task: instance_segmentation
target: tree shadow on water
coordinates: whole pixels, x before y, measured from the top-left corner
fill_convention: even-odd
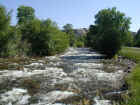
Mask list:
[[[66,60],[95,60],[104,59],[104,56],[97,56],[99,55],[95,56],[97,55],[93,56],[80,56],[76,55],[78,56],[65,56],[61,57],[61,59]]]

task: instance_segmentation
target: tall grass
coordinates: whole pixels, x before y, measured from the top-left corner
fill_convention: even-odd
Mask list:
[[[140,62],[140,48],[136,48],[132,47],[133,48],[129,47],[123,47],[119,54],[122,56],[123,56],[129,59],[133,60],[138,63]]]
[[[126,78],[128,85],[129,83],[130,88],[129,89],[132,95],[131,96],[126,98],[126,102],[121,105],[140,105],[140,48],[133,48],[125,47],[120,51],[120,55],[128,58],[132,60],[136,61],[137,65],[136,66],[132,72],[128,77],[127,80]]]

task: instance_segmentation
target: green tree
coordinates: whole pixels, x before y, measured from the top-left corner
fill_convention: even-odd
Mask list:
[[[1,33],[8,30],[8,29],[10,22],[11,18],[10,13],[9,11],[8,13],[4,6],[0,5],[0,31]]]
[[[47,55],[53,55],[57,53],[63,52],[68,46],[68,39],[67,35],[63,32],[60,31],[57,26],[55,22],[51,21],[50,19],[42,21],[39,20],[39,19],[35,19],[31,21],[30,22],[25,24],[21,26],[21,30],[22,34],[23,35],[22,40],[24,40],[28,42],[30,46],[30,49],[28,53],[30,55],[44,56]]]
[[[67,34],[73,34],[73,25],[71,24],[67,24],[63,26],[64,30]]]
[[[10,13],[9,11],[8,13],[4,6],[0,5],[0,56],[5,56],[6,54],[4,53],[7,53],[7,47],[9,36],[10,21],[11,18]]]
[[[21,35],[20,31],[17,26],[10,26],[8,31],[7,38],[6,51],[4,55],[7,56],[14,56],[19,55],[20,51],[19,53],[19,46],[20,48],[19,44],[21,43]]]
[[[22,46],[23,51],[25,49],[26,49],[25,53],[32,55],[34,53],[32,52],[37,53],[33,51],[35,50],[34,49],[35,45],[39,43],[39,41],[38,37],[40,33],[40,24],[41,24],[40,20],[36,19],[32,20],[30,22],[26,23],[25,24],[20,26],[21,33],[22,35],[21,42],[23,42],[25,46]]]
[[[126,17],[124,13],[122,13],[115,8],[107,8],[109,9],[104,9],[98,12],[96,16],[95,17],[95,25],[97,29],[94,28],[90,29],[90,30],[89,34],[93,37],[91,41],[92,41],[92,43],[90,42],[92,45],[94,42],[93,48],[97,48],[95,49],[99,50],[105,54],[109,57],[113,57],[121,48],[125,43],[125,39],[127,38],[127,34],[125,34],[129,31],[130,19],[131,18]]]
[[[135,37],[134,38],[134,46],[139,47],[140,47],[140,29],[139,29]]]
[[[86,37],[86,46],[93,48],[94,48],[96,41],[97,37],[96,39],[98,32],[98,27],[94,25],[90,25],[89,30]]]
[[[120,31],[123,32],[127,32],[129,28],[130,22],[130,18],[126,17],[124,13],[119,12],[121,11],[116,11],[118,10],[114,7],[112,8],[104,9],[98,12],[98,13],[95,17],[95,24],[100,27],[98,28],[102,31],[107,30],[105,29],[115,28]]]
[[[103,53],[107,55],[108,57],[112,57],[117,53],[118,53],[121,48],[121,46],[123,42],[120,40],[122,40],[120,31],[119,31],[115,29],[109,29],[105,31],[103,32],[105,33],[102,33],[100,38],[98,39],[97,44],[98,45],[97,48],[98,49]]]
[[[78,36],[77,38],[76,36],[76,39],[75,43],[76,47],[84,47],[85,45],[85,40],[86,42],[85,37],[86,36]]]
[[[126,38],[124,40],[124,45],[127,46],[131,47],[134,46],[134,37],[130,31],[129,31],[124,34],[126,34]]]
[[[31,21],[32,20],[35,18],[35,13],[34,15],[35,11],[32,7],[26,6],[22,6],[24,5],[20,6],[17,10],[18,11],[17,15],[18,21],[19,24]]]
[[[75,46],[75,40],[76,42],[75,37],[72,24],[67,24],[63,26],[64,32],[66,32],[69,37],[69,42],[70,46]]]
[[[56,23],[51,20],[52,19],[48,19],[44,21],[42,21],[42,23],[41,34],[39,35],[45,35],[47,40],[46,43],[46,47],[47,47],[46,49],[47,55],[53,55],[57,53],[59,53],[65,51],[66,47],[67,49],[69,45],[69,40],[67,34],[63,32],[60,31]]]

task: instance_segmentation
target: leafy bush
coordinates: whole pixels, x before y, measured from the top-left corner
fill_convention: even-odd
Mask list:
[[[137,63],[139,63],[140,61],[140,49],[139,48],[127,47],[123,47],[120,51],[119,53],[120,55],[132,60],[136,62]]]
[[[87,36],[87,44],[88,46],[101,51],[101,52],[105,54],[109,57],[113,57],[114,55],[118,53],[122,46],[123,45],[127,42],[126,40],[129,27],[130,22],[130,18],[127,18],[124,13],[120,13],[122,12],[116,10],[116,8],[110,8],[108,9],[104,9],[100,11],[99,12],[95,17],[95,26],[90,26],[89,32]]]
[[[94,48],[96,44],[95,45],[96,41],[97,37],[96,39],[98,32],[98,27],[94,25],[90,25],[89,30],[86,37],[86,43],[85,41],[86,45],[87,46],[93,48]]]
[[[0,6],[0,56],[15,56],[18,52],[17,47],[17,43],[19,40],[20,36],[18,36],[18,33],[16,27],[12,26],[10,26],[10,21],[11,15],[10,17],[10,12],[7,12],[4,6]]]
[[[5,55],[10,56],[14,56],[19,55],[19,51],[18,47],[19,49],[19,44],[21,40],[21,35],[19,29],[18,30],[16,26],[11,26],[9,29],[7,37],[8,37],[7,40],[6,46],[6,50]]]
[[[76,41],[75,45],[76,43],[76,47],[84,47],[84,42],[80,41]]]
[[[20,52],[24,52],[24,54],[26,53],[28,55],[38,56],[53,55],[57,53],[63,52],[68,46],[69,44],[69,39],[66,33],[62,32],[58,29],[57,24],[49,19],[45,20],[42,21],[36,18],[35,19],[34,9],[31,7],[25,6],[21,6],[17,9],[18,11],[18,15],[17,13],[18,21],[18,25],[22,35],[21,40],[20,46],[22,46],[18,49],[20,49]],[[24,44],[21,44],[22,43]]]
[[[56,24],[49,19],[44,21],[41,21],[37,19],[33,20],[26,24],[21,26],[22,38],[22,40],[27,40],[27,41],[30,45],[31,49],[30,47],[29,55],[36,55],[40,56],[49,55],[53,55],[57,53],[63,52],[68,46],[68,44],[69,44],[67,35],[63,32],[61,32],[58,28]]]
[[[122,44],[121,37],[122,39],[121,34],[118,30],[114,29],[110,29],[112,30],[107,30],[103,33],[102,33],[100,38],[99,38],[97,42],[98,48],[98,50],[103,51],[101,52],[107,55],[109,56],[107,57],[112,57],[117,53],[118,53],[121,48]]]
[[[85,45],[85,36],[79,36],[75,38],[77,39],[76,40],[75,43],[76,47],[84,47]]]
[[[140,47],[140,30],[139,28],[138,32],[137,32],[135,37],[134,38],[134,46],[139,47]]]
[[[133,37],[132,33],[128,32],[124,34],[126,34],[126,36],[124,40],[124,45],[130,47],[134,46],[134,35]]]
[[[64,33],[65,31],[68,36],[69,40],[69,45],[73,47],[77,46],[75,44],[76,41],[74,32],[72,24],[67,24],[63,26],[64,30]]]
[[[35,18],[35,13],[34,15],[35,10],[31,7],[27,6],[22,6],[24,5],[20,6],[17,10],[18,11],[17,16],[18,20],[18,24],[23,24],[32,20]]]

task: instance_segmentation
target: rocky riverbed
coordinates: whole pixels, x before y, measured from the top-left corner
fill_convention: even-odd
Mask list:
[[[11,59],[10,60],[6,59],[0,59],[0,105],[113,105],[113,102],[121,99],[122,94],[127,92],[127,85],[125,84],[124,77],[130,72],[132,67],[133,67],[134,63],[130,61],[125,59],[113,60],[104,60],[104,56],[94,51],[91,51],[87,48],[69,48],[64,54],[53,56],[46,57],[38,59],[33,57],[32,59],[26,58],[17,60]]]

